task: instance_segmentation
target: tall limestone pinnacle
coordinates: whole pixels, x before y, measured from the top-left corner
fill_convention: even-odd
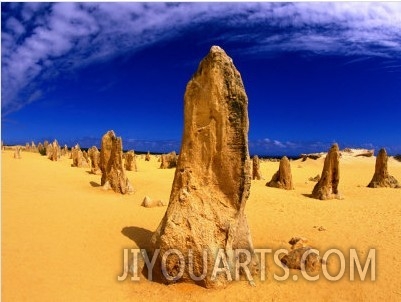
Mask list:
[[[113,130],[109,130],[102,138],[101,143],[101,147],[99,165],[102,175],[101,180],[101,184],[105,190],[112,189],[116,192],[124,194],[133,192],[133,188],[132,185],[126,176],[122,158],[123,150],[121,137],[116,136]]]
[[[262,177],[260,169],[260,161],[258,156],[257,155],[253,155],[255,156],[252,159],[253,163],[252,174],[252,179],[254,179],[258,180],[262,179]]]
[[[337,198],[338,199],[342,198],[338,190],[338,186],[340,178],[340,174],[339,165],[340,154],[338,144],[334,143],[331,147],[325,159],[321,178],[315,186],[312,192],[312,197],[317,199],[324,200]]]
[[[371,181],[368,185],[368,187],[373,188],[385,187],[396,188],[400,188],[401,186],[395,178],[395,177],[389,174],[387,166],[388,158],[386,150],[383,147],[379,152],[376,159],[375,170],[375,172]]]
[[[151,240],[153,256],[159,251],[153,271],[153,279],[167,283],[180,282],[194,282],[206,287],[214,287],[225,286],[230,280],[229,274],[234,280],[234,249],[244,249],[248,251],[250,262],[247,266],[250,274],[257,274],[259,263],[254,251],[251,237],[244,209],[250,192],[251,178],[251,165],[248,148],[248,101],[240,74],[235,67],[231,58],[219,46],[213,46],[208,54],[201,62],[197,71],[187,85],[184,100],[184,129],[180,154],[171,191],[169,206],[159,226]],[[212,275],[218,252],[226,256],[231,274],[223,273]],[[180,261],[179,256],[173,254],[168,257],[168,261],[162,261],[162,256],[170,249],[176,249],[185,257]],[[202,276],[204,265],[207,270],[205,277],[194,281],[193,276]],[[189,271],[189,256],[192,252],[193,264]],[[177,268],[183,266],[182,276]],[[205,254],[207,259],[203,260]]]
[[[292,178],[291,167],[289,159],[285,156],[280,160],[279,169],[273,176],[271,180],[266,185],[266,186],[279,188],[289,190],[293,190],[294,188]]]

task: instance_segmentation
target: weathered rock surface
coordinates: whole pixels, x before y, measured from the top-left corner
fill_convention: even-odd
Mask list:
[[[336,198],[340,199],[341,198],[338,191],[338,186],[340,177],[339,166],[339,161],[340,155],[339,148],[337,144],[333,144],[326,157],[324,162],[324,166],[321,175],[320,179],[315,186],[312,192],[312,197],[318,199],[323,200]]]
[[[283,256],[280,260],[284,264],[290,269],[296,269],[301,270],[301,261],[304,254],[313,248],[307,245],[308,241],[306,238],[298,237],[294,237],[288,242],[292,245],[291,250],[288,254]],[[305,262],[305,270],[310,273],[319,272],[321,268],[322,261],[318,255],[312,252],[306,257]]]
[[[304,161],[308,159],[308,158],[311,159],[316,160],[324,155],[323,151],[322,153],[318,153],[302,154],[300,155],[302,159],[302,161]]]
[[[83,157],[88,163],[90,160],[90,159],[87,152],[85,150],[83,151],[82,152]]]
[[[69,151],[68,152],[68,147],[69,146],[65,145],[64,146],[61,150],[61,155],[64,156],[68,155]]]
[[[39,153],[42,155],[46,155],[46,150],[42,143],[39,143],[37,148]]]
[[[160,169],[164,169],[175,168],[177,165],[178,157],[175,151],[169,152],[171,153],[161,155],[161,162]]]
[[[53,147],[52,160],[55,161],[59,160],[61,156],[61,149],[60,145],[59,145],[57,140],[55,139],[53,143],[52,142]]]
[[[46,150],[48,145],[49,145],[49,143],[46,139],[43,144],[44,149]]]
[[[71,154],[73,162],[71,166],[73,167],[84,168],[89,168],[90,166],[90,164],[84,156],[83,152],[81,150],[79,145],[77,144],[76,146],[71,149]]]
[[[360,149],[348,148],[344,148],[340,153],[340,154],[345,156],[362,157],[372,157],[374,154],[374,149]]]
[[[318,174],[314,177],[309,177],[309,179],[307,180],[317,182],[320,180],[320,174]]]
[[[276,173],[275,173],[270,181],[266,183],[266,186],[272,187],[289,190],[293,190],[294,188],[293,184],[292,179],[291,167],[289,159],[285,156],[280,160],[279,169]]]
[[[378,154],[376,161],[375,168],[375,172],[371,181],[368,185],[368,187],[373,188],[385,187],[394,188],[400,188],[401,186],[395,177],[391,176],[388,171],[387,165],[388,159],[387,153],[385,149],[381,149]]]
[[[206,256],[206,275],[195,283],[208,287],[225,286],[234,276],[234,249],[246,249],[250,256],[246,273],[254,274],[258,272],[258,260],[254,252],[244,208],[249,195],[251,182],[251,170],[248,147],[248,114],[247,107],[248,101],[240,75],[232,61],[220,47],[214,45],[207,56],[202,60],[197,71],[187,85],[184,100],[184,130],[180,154],[171,191],[169,206],[157,230],[151,240],[152,249],[150,254],[154,255],[158,251],[153,274],[153,280],[159,280],[166,283],[182,282],[195,282],[190,273],[196,276],[203,276],[203,251]],[[223,256],[228,265],[227,273],[212,275],[214,263]],[[178,249],[183,255],[185,262],[184,264],[176,254],[169,255],[162,274],[162,256],[170,249]],[[189,261],[188,256],[191,250],[194,259],[191,273],[188,265]]]
[[[141,206],[149,208],[156,207],[161,207],[167,205],[161,200],[152,200],[149,196],[145,196],[145,197],[141,205]]]
[[[258,156],[256,155],[255,154],[252,160],[253,164],[252,175],[252,179],[256,180],[260,180],[262,179],[262,175],[260,169],[260,161]]]
[[[46,154],[50,160],[54,161],[58,161],[60,157],[61,153],[61,150],[59,145],[56,139],[52,142],[54,143],[48,144],[46,151]]]
[[[80,163],[78,161],[78,153],[80,150],[80,148],[78,144],[77,145],[71,148],[71,157],[73,162],[71,166],[74,167],[78,167]],[[81,159],[80,159],[81,161],[83,160]]]
[[[50,144],[47,144],[46,149],[46,155],[48,158],[49,159],[53,160],[52,159],[53,150],[53,146],[50,142]]]
[[[22,150],[21,146],[15,146],[14,149],[14,155],[13,155],[15,159],[21,159],[21,148]]]
[[[136,156],[133,150],[129,151],[125,154],[125,169],[128,171],[137,171]]]
[[[374,154],[374,150],[369,150],[366,152],[355,155],[357,157],[372,157]]]
[[[92,146],[92,147],[88,149],[88,155],[90,159],[91,165],[91,172],[92,174],[101,175],[100,164],[100,153],[96,146]]]
[[[292,237],[288,243],[291,245],[291,250],[292,250],[308,246],[308,244],[309,240],[307,238],[303,237],[298,237]]]
[[[150,161],[151,158],[149,150],[145,157],[145,161]]]
[[[36,152],[38,151],[36,146],[34,142],[35,141],[31,141],[31,143],[29,143],[27,142],[25,146],[25,151],[30,152]]]
[[[125,174],[123,164],[122,153],[123,155],[122,141],[121,137],[116,137],[114,131],[110,130],[102,138],[101,144],[100,159],[100,168],[102,172],[101,183],[104,190],[112,189],[116,192],[124,194],[133,192],[133,188],[131,184]]]

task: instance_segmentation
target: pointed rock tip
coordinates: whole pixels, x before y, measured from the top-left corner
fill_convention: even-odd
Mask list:
[[[339,151],[339,147],[337,143],[334,143],[331,148],[332,149],[336,150],[334,151]]]
[[[215,45],[213,46],[212,46],[209,53],[208,53],[207,57],[211,58],[214,60],[226,60],[232,63],[233,61],[231,57],[220,47],[216,45]]]
[[[112,136],[115,137],[116,136],[114,130],[110,130],[108,131],[107,131],[106,135]]]
[[[210,50],[211,53],[219,52],[224,53],[226,52],[220,47],[216,45],[213,45]]]

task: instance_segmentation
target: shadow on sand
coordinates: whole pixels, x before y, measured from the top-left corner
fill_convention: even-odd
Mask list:
[[[150,246],[150,240],[153,234],[154,233],[144,228],[133,226],[129,226],[131,227],[124,227],[121,232],[124,235],[136,243],[139,248],[149,250]]]
[[[316,200],[321,200],[312,196],[314,195],[311,194],[308,194],[302,193],[302,195],[311,199]]]
[[[143,228],[134,226],[124,227],[121,232],[125,236],[135,242],[139,249],[144,249],[149,259],[153,259],[153,256],[151,252],[151,247],[150,242],[153,232]],[[139,266],[139,270],[143,276],[147,279],[158,283],[162,283],[161,279],[153,274],[149,274],[147,265],[143,261]],[[161,271],[161,267],[156,265],[153,269],[153,271],[157,270]]]
[[[90,185],[93,187],[100,187],[101,185],[99,183],[92,181],[90,181]]]

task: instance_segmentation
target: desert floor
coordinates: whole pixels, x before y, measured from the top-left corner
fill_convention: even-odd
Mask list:
[[[2,216],[2,301],[153,301],[165,298],[171,301],[193,300],[198,301],[222,300],[229,301],[286,301],[291,300],[340,301],[392,301],[401,300],[401,262],[399,257],[401,248],[401,189],[371,189],[366,187],[374,173],[375,158],[342,158],[340,164],[341,175],[339,187],[344,199],[340,200],[319,201],[308,197],[315,183],[307,179],[321,173],[323,159],[291,162],[295,190],[289,191],[265,187],[266,183],[278,168],[278,162],[262,162],[261,169],[265,180],[252,181],[251,194],[246,206],[246,210],[255,248],[289,249],[288,240],[294,236],[304,236],[323,254],[332,247],[344,252],[346,263],[345,275],[338,281],[328,281],[321,273],[319,281],[314,282],[305,280],[300,272],[292,270],[287,281],[276,281],[272,274],[283,275],[283,270],[274,263],[272,254],[267,255],[267,281],[261,281],[259,277],[255,278],[256,288],[245,281],[233,282],[224,289],[207,289],[191,284],[177,284],[168,286],[149,281],[142,275],[139,283],[128,279],[122,282],[117,281],[117,276],[122,274],[124,248],[146,247],[152,233],[157,227],[167,207],[145,208],[140,206],[145,195],[168,201],[175,169],[161,170],[155,156],[147,163],[139,156],[137,160],[139,172],[126,172],[137,191],[132,195],[121,195],[110,191],[104,192],[100,186],[100,176],[90,174],[88,169],[70,167],[72,160],[64,156],[59,162],[53,162],[37,153],[22,152],[22,159],[13,159],[13,151],[2,151],[2,183],[1,188]],[[364,280],[350,281],[349,256],[350,247],[357,250],[363,264],[370,248],[376,249],[376,281],[370,281],[370,270]],[[390,174],[401,180],[401,163],[391,158],[388,165]],[[334,254],[329,260],[329,267],[333,275],[339,271],[339,260]],[[293,275],[300,277],[295,281]],[[319,231],[321,225],[325,230]]]

